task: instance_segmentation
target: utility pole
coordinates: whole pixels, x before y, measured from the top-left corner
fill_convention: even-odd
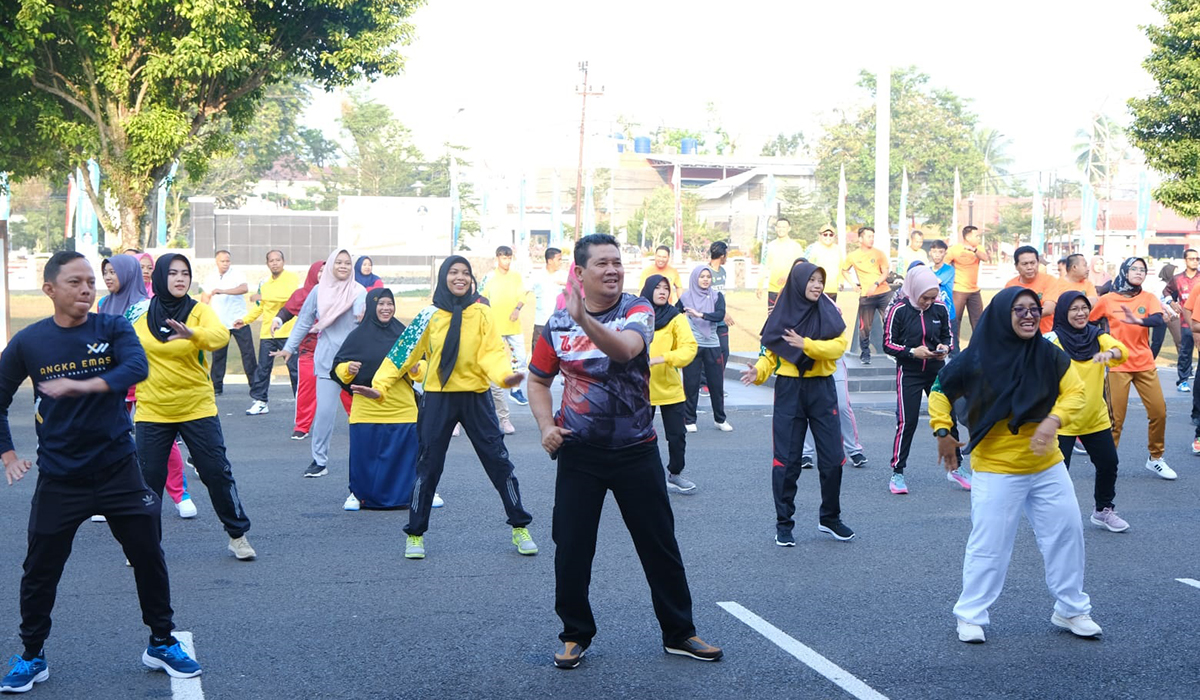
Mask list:
[[[576,93],[582,96],[581,124],[580,129],[579,158],[577,173],[577,182],[575,198],[575,239],[579,239],[582,220],[582,190],[583,184],[582,180],[586,127],[586,99],[588,95],[602,96],[604,92],[603,86],[596,92],[591,91],[591,87],[588,81],[588,61],[582,61],[577,65],[583,76],[582,84],[576,87]]]

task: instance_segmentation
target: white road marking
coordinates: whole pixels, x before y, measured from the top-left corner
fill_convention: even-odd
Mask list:
[[[189,679],[171,678],[171,687],[173,700],[205,700],[201,681],[202,675]],[[172,634],[193,659],[199,661],[195,651],[192,633],[184,631],[176,631]]]
[[[1200,581],[1194,579],[1188,578],[1179,578],[1175,581],[1200,589]]]
[[[888,698],[870,687],[856,677],[835,664],[736,602],[718,602],[717,604],[732,615],[805,664],[840,687],[859,700],[888,700]]]

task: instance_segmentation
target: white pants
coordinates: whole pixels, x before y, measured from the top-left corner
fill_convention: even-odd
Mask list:
[[[848,375],[844,360],[840,358],[836,361],[836,368],[833,376],[837,395],[840,427],[843,443],[844,452],[846,456],[863,452],[863,448],[859,442],[855,417],[849,402],[847,379]],[[815,459],[815,445],[813,441],[813,434],[811,430],[806,433],[804,441],[802,455]]]
[[[525,353],[523,336],[519,334],[501,336],[509,347],[512,368],[514,372],[522,370],[525,364]],[[506,393],[509,389],[492,385],[490,389],[498,420],[507,420],[510,416]]]
[[[971,492],[972,530],[967,544],[963,567],[963,590],[954,608],[955,616],[971,624],[985,625],[989,623],[988,608],[999,596],[1004,583],[1021,514],[1025,514],[1031,525],[1044,560],[1046,584],[1056,600],[1054,610],[1066,618],[1091,612],[1090,597],[1082,590],[1085,564],[1083,530],[1073,484],[1062,462],[1037,474],[1021,475],[975,472]]]

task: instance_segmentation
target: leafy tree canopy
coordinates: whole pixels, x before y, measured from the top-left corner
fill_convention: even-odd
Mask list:
[[[106,230],[120,229],[125,247],[138,246],[150,196],[176,160],[182,160],[189,174],[202,176],[210,155],[225,148],[232,135],[247,127],[267,88],[291,76],[303,76],[328,89],[399,72],[404,64],[398,48],[411,40],[412,28],[406,20],[423,0],[288,0],[208,0],[199,3],[174,0],[115,0],[78,3],[55,0],[0,0],[0,98],[5,106],[0,128],[0,164],[19,178],[55,171],[63,173],[95,157],[121,210],[120,222],[109,220],[102,207],[96,207]],[[100,194],[88,187],[88,194],[95,204]],[[226,119],[233,129],[221,128]]]
[[[907,167],[910,181],[909,210],[919,218],[944,227],[949,225],[952,219],[954,170],[958,167],[964,193],[981,183],[985,173],[984,158],[976,146],[974,135],[976,117],[967,108],[964,100],[950,91],[930,87],[929,76],[911,67],[892,72],[890,144],[890,221],[897,219],[902,168]],[[816,149],[819,164],[816,176],[823,201],[837,202],[839,166],[845,164],[848,193],[846,208],[848,223],[869,222],[874,218],[875,110],[873,103],[853,114],[846,112],[843,120],[829,128]],[[858,84],[872,96],[876,94],[876,76],[863,70]]]
[[[1144,153],[1147,164],[1165,176],[1153,194],[1156,200],[1186,216],[1200,218],[1200,0],[1156,0],[1154,7],[1164,15],[1165,21],[1162,26],[1150,26],[1143,28],[1152,44],[1151,53],[1142,64],[1156,83],[1156,90],[1147,97],[1128,101],[1134,120],[1128,134],[1132,143]]]

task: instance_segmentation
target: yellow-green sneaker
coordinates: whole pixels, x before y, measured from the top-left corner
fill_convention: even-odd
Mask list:
[[[517,547],[517,551],[523,555],[535,555],[539,552],[538,547],[532,538],[527,528],[521,527],[514,527],[512,530],[512,543]]]
[[[408,535],[407,538],[404,556],[408,559],[421,559],[425,558],[425,551],[422,535]]]

